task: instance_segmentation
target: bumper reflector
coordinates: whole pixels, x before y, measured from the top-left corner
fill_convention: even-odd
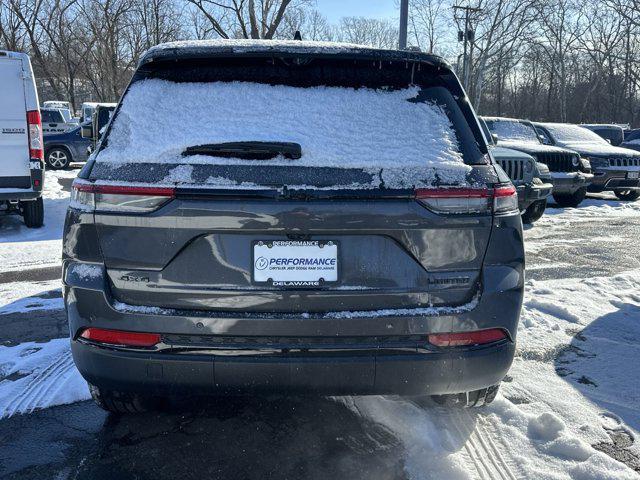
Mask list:
[[[428,337],[429,342],[434,345],[440,347],[450,347],[475,345],[491,343],[505,339],[507,336],[504,330],[500,329],[490,329],[484,330],[467,332],[430,334]]]
[[[91,341],[101,343],[113,345],[140,347],[150,347],[159,343],[161,339],[159,334],[134,332],[102,329],[91,327],[83,331],[80,337]]]

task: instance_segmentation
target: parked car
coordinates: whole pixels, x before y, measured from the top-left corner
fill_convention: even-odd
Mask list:
[[[89,140],[89,145],[87,150],[88,154],[95,150],[101,137],[105,130],[112,116],[117,104],[106,103],[104,104],[96,104],[93,110],[91,121],[83,124],[81,133],[82,137]]]
[[[594,176],[593,181],[588,188],[590,192],[613,191],[619,199],[632,201],[640,197],[640,153],[628,149],[613,146],[594,132],[580,126],[560,123],[535,123],[536,127],[547,143],[575,150],[584,158],[589,160]]]
[[[604,139],[608,141],[611,145],[615,146],[619,146],[624,140],[624,131],[622,127],[618,125],[612,124],[581,124],[580,126],[592,131]]]
[[[75,124],[77,125],[79,123],[77,118],[74,117],[72,107],[70,102],[62,101],[45,101],[42,105],[42,109],[50,109],[59,110],[63,117],[65,123]]]
[[[553,192],[552,196],[555,202],[564,207],[577,207],[586,196],[587,188],[593,177],[590,173],[590,167],[588,161],[581,159],[579,154],[572,150],[555,146],[543,144],[531,121],[501,117],[483,117],[489,129],[497,138],[497,145],[521,151],[535,157],[537,161],[547,165],[552,176]]]
[[[624,141],[620,145],[621,147],[633,150],[640,151],[640,129],[628,129],[630,130],[625,130],[624,135]]]
[[[50,134],[63,133],[75,128],[78,126],[76,122],[67,120],[62,109],[42,108],[40,110],[42,118],[43,134]]]
[[[64,294],[74,360],[99,406],[114,412],[140,411],[149,395],[275,391],[282,393],[434,395],[438,401],[476,407],[492,400],[513,359],[518,320],[523,297],[524,259],[522,228],[515,189],[502,170],[492,165],[477,119],[453,71],[441,58],[423,53],[305,42],[228,40],[165,44],[151,49],[143,57],[95,152],[74,182],[63,236]]]
[[[111,103],[89,102],[84,102],[81,107],[81,113],[82,111],[81,119],[81,123],[85,123],[91,121],[96,108],[99,105],[106,107],[111,107],[115,110],[117,103]]]
[[[87,150],[92,141],[81,136],[81,127],[79,126],[74,129],[64,133],[44,135],[45,161],[48,167],[54,169],[67,169],[72,162],[86,162],[88,155]]]
[[[506,173],[516,187],[518,195],[518,206],[522,216],[523,223],[534,223],[542,216],[546,208],[547,198],[552,192],[553,187],[548,169],[545,167],[546,174],[545,181],[541,178],[543,174],[534,157],[525,153],[512,149],[497,146],[484,120],[480,117],[480,123],[488,143],[492,157]]]
[[[0,50],[0,126],[0,212],[7,214],[21,214],[28,228],[38,228],[43,225],[44,209],[41,195],[44,179],[42,128],[36,86],[30,60],[27,54]]]

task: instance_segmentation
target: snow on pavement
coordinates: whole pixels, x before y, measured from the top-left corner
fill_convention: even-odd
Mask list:
[[[406,447],[406,467],[412,479],[433,478],[638,479],[638,474],[591,446],[595,444],[611,442],[609,431],[624,431],[636,439],[640,430],[640,372],[636,367],[640,352],[640,272],[634,271],[607,278],[553,280],[527,283],[525,300],[519,333],[517,357],[496,401],[484,409],[468,411],[447,410],[432,404],[423,408],[408,400],[389,397],[351,397],[340,400],[366,418],[382,425],[403,441]],[[640,455],[640,448],[635,444],[628,449],[632,455]]]
[[[45,408],[50,406],[71,403],[90,398],[87,384],[79,374],[72,360],[68,337],[43,343],[28,342],[12,347],[0,347],[0,418],[31,412],[39,408]]]
[[[61,240],[65,214],[69,201],[69,192],[64,190],[58,179],[71,179],[77,176],[78,170],[69,170],[47,171],[45,175],[45,188],[43,193],[45,214],[44,227],[37,229],[30,229],[25,226],[22,217],[15,215],[0,217],[0,272],[20,270],[50,266],[60,265],[62,248]]]

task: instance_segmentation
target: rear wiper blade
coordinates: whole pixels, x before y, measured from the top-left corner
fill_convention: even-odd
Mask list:
[[[242,141],[244,142],[231,142],[201,145],[188,147],[182,152],[182,156],[199,155],[206,155],[227,158],[237,158],[251,160],[266,160],[281,156],[290,159],[298,159],[302,157],[301,146],[299,143],[281,142]]]

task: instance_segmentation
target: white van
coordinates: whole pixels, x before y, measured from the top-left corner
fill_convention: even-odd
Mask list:
[[[28,228],[37,228],[43,226],[44,210],[41,194],[44,180],[44,168],[42,126],[37,93],[30,61],[27,54],[0,50],[0,126],[0,213],[16,213],[22,215]]]

